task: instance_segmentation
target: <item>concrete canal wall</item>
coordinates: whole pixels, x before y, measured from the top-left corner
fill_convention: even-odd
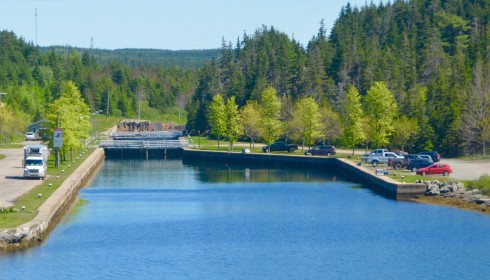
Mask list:
[[[323,166],[326,168],[335,170],[345,177],[351,179],[376,192],[391,198],[399,200],[403,200],[412,198],[416,196],[423,195],[426,189],[424,184],[404,184],[382,175],[376,175],[374,171],[361,166],[357,166],[357,164],[347,159],[332,158],[305,156],[296,156],[272,154],[240,153],[233,153],[193,150],[189,149],[184,149],[182,155],[184,160],[222,161],[229,163],[241,163],[279,167],[285,165],[295,167]]]
[[[102,164],[105,158],[103,149],[98,148],[86,158],[84,162],[78,167],[46,201],[39,207],[37,215],[34,219],[16,228],[10,229],[0,229],[0,248],[5,249],[18,249],[31,246],[36,244],[43,239],[49,231],[56,223],[62,215],[70,206],[77,196],[79,189],[83,187]]]

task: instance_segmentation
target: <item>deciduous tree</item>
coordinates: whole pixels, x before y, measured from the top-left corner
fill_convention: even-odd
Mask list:
[[[58,127],[63,129],[63,145],[60,151],[64,154],[69,150],[73,156],[73,150],[82,149],[84,141],[90,137],[90,132],[92,127],[90,123],[90,111],[88,106],[82,98],[79,90],[73,82],[68,82],[64,87],[61,93],[61,96],[49,105],[46,117],[47,120],[51,129],[50,134],[53,135],[53,129]],[[50,144],[52,147],[52,139],[50,139]]]
[[[227,100],[225,108],[226,119],[226,128],[224,134],[230,145],[230,149],[233,149],[233,145],[243,133],[243,129],[242,118],[238,109],[234,95]]]
[[[371,87],[367,93],[364,104],[365,104],[365,110],[368,120],[368,125],[371,126],[373,134],[370,139],[374,145],[381,146],[386,146],[389,142],[389,138],[393,130],[393,120],[398,114],[398,108],[393,95],[387,87],[386,82],[375,82]]]
[[[260,119],[260,134],[266,145],[270,145],[282,134],[283,130],[283,125],[280,120],[281,112],[281,103],[277,95],[276,90],[272,87],[267,87],[262,93],[261,97],[260,110],[259,110],[261,118]]]
[[[321,116],[319,106],[317,102],[311,97],[304,97],[297,101],[294,107],[293,115],[291,121],[295,137],[296,138],[302,141],[302,146],[308,145],[309,146],[314,145],[316,139],[320,138],[322,134]]]
[[[366,138],[363,127],[363,111],[361,101],[361,97],[358,91],[354,86],[349,86],[346,97],[345,110],[345,115],[343,119],[344,127],[344,131],[343,138],[344,142],[347,146],[352,147],[353,151],[352,155],[353,155],[357,144],[361,144]]]
[[[211,127],[211,133],[217,138],[218,148],[219,150],[220,142],[220,138],[225,135],[226,125],[226,111],[225,104],[223,98],[220,94],[215,94],[213,98],[208,107],[208,117],[209,123]]]
[[[256,101],[251,100],[241,109],[242,123],[243,123],[244,133],[250,140],[250,148],[254,148],[254,144],[255,140],[260,134],[259,130],[260,116],[260,107]]]

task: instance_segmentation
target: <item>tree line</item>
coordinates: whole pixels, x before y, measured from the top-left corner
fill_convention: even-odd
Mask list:
[[[0,113],[0,142],[10,142],[15,135],[24,135],[27,124],[47,118],[49,104],[60,98],[68,83],[72,82],[80,92],[82,98],[92,113],[106,113],[127,118],[136,118],[138,114],[139,103],[143,104],[144,108],[150,108],[149,112],[155,112],[159,114],[173,114],[184,107],[193,94],[197,83],[197,68],[182,69],[176,66],[164,67],[160,65],[129,66],[116,61],[105,64],[99,62],[90,50],[76,51],[72,50],[66,53],[58,53],[56,48],[46,50],[27,42],[22,38],[18,38],[13,32],[5,31],[0,31],[0,96],[1,100]],[[148,118],[152,117],[147,114],[141,118]]]
[[[385,147],[403,149],[413,152],[424,150],[436,150],[446,156],[455,156],[463,154],[484,154],[486,146],[490,140],[490,59],[490,0],[449,0],[445,1],[411,0],[367,5],[360,8],[348,5],[343,8],[329,35],[322,22],[318,32],[304,49],[298,42],[272,27],[263,26],[252,34],[245,34],[234,43],[223,40],[219,59],[202,68],[194,97],[187,107],[189,115],[188,128],[201,131],[209,130],[214,135],[208,107],[215,95],[220,94],[227,101],[233,96],[238,107],[242,108],[254,101],[260,104],[262,93],[271,86],[276,92],[281,104],[281,120],[287,128],[294,116],[295,105],[306,97],[311,98],[322,108],[329,108],[339,121],[339,130],[326,137],[330,142],[348,146]],[[289,138],[290,132],[288,128],[278,138]],[[376,97],[375,92],[390,92]]]
[[[130,118],[136,116],[139,102],[158,113],[172,113],[177,108],[184,108],[188,115],[187,128],[192,131],[209,132],[216,137],[209,109],[215,95],[221,95],[225,104],[233,98],[239,112],[250,114],[258,112],[245,107],[254,103],[261,105],[264,92],[274,89],[280,104],[281,134],[277,138],[302,140],[293,133],[298,121],[298,107],[307,106],[312,99],[320,109],[321,123],[331,122],[332,131],[314,140],[352,147],[368,147],[383,146],[415,152],[422,150],[436,150],[446,156],[483,153],[490,139],[489,95],[490,81],[490,0],[418,0],[398,1],[354,7],[348,4],[341,11],[332,29],[328,33],[323,23],[319,23],[319,30],[305,46],[272,27],[263,26],[250,34],[245,33],[233,43],[223,39],[218,58],[196,68],[189,69],[173,66],[130,65],[116,61],[100,63],[88,50],[64,53],[52,50],[44,51],[7,31],[0,32],[0,90],[3,104],[0,115],[5,121],[0,121],[0,141],[7,141],[23,123],[45,119],[47,105],[58,99],[69,80],[74,83],[92,112],[108,111],[108,114]],[[390,92],[374,98],[374,92]],[[242,137],[254,132],[245,128]],[[262,134],[260,140],[267,141]]]

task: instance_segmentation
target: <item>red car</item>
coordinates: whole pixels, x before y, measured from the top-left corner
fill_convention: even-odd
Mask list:
[[[445,176],[450,176],[448,175],[452,173],[452,170],[448,164],[438,163],[434,163],[427,167],[418,169],[416,173],[423,176],[429,175],[433,175],[437,174]]]

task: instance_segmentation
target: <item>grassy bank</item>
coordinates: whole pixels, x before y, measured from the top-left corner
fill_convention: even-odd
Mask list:
[[[490,176],[488,175],[483,175],[477,180],[468,181],[464,181],[466,188],[471,189],[478,189],[485,195],[490,195]]]

